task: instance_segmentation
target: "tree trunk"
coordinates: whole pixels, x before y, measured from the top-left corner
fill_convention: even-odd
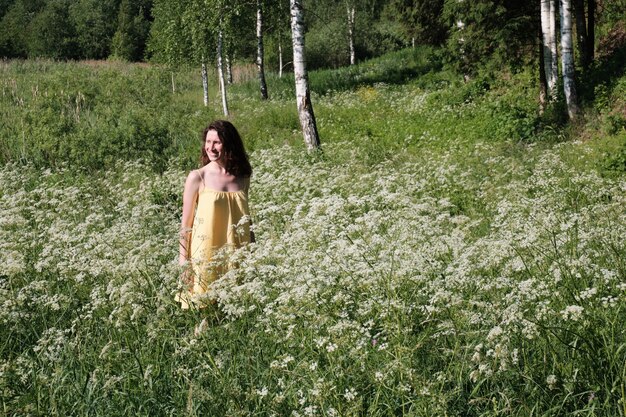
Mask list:
[[[222,49],[223,51],[223,39],[222,32],[221,29],[218,33],[217,56],[217,65],[219,82],[221,94],[223,113],[225,117],[229,115],[227,100],[226,86],[223,68]]]
[[[596,4],[596,0],[588,0],[587,25],[587,52],[586,56],[588,60],[588,66],[594,61],[595,53],[595,18]]]
[[[575,83],[575,72],[573,46],[572,31],[571,0],[560,0],[560,15],[561,37],[561,51],[563,74],[563,78],[564,90],[568,113],[570,120],[574,120],[579,112]]]
[[[282,78],[283,72],[283,55],[282,46],[280,38],[280,34],[279,36],[278,47],[279,67],[279,78]]]
[[[266,84],[264,69],[264,62],[263,29],[262,23],[263,17],[261,0],[257,0],[257,25],[256,29],[257,37],[257,63],[258,75],[260,84],[261,98],[264,100],[268,99],[267,85]]]
[[[355,65],[355,54],[354,35],[355,13],[355,7],[346,2],[347,14],[348,31],[349,45],[350,61],[350,65]]]
[[[226,83],[229,85],[233,83],[232,61],[232,60],[229,54],[227,54],[225,58],[226,81]]]
[[[174,71],[171,71],[171,79],[172,93],[175,93],[176,91],[176,86],[175,82]]]
[[[203,102],[205,107],[208,106],[209,101],[208,88],[208,76],[206,64],[204,57],[202,55],[201,71],[203,90]]]
[[[586,24],[585,13],[584,0],[574,0],[574,9],[576,24],[577,45],[578,59],[581,66],[586,70],[588,60],[586,56],[588,49],[586,44],[587,42],[587,29]]]
[[[297,106],[299,118],[303,133],[305,143],[309,151],[321,148],[311,101],[306,68],[305,55],[304,21],[302,0],[290,0],[291,25],[293,49],[293,61],[296,91]]]
[[[546,108],[546,104],[547,92],[548,91],[545,68],[544,47],[543,43],[541,40],[541,34],[540,32],[539,53],[539,85],[540,89],[539,94],[539,114],[542,115],[544,114]]]
[[[542,40],[544,64],[544,68],[548,89],[548,94],[550,101],[555,101],[557,97],[558,67],[558,62],[556,42],[556,18],[554,0],[541,0],[541,18]]]

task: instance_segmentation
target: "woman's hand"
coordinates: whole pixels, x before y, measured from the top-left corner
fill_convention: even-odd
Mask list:
[[[181,282],[190,290],[193,288],[194,280],[194,276],[193,269],[190,263],[185,263],[187,264],[182,265],[182,271],[180,277]]]

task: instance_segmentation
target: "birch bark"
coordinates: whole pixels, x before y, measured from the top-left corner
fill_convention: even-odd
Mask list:
[[[296,97],[298,114],[303,133],[305,143],[309,151],[315,150],[320,148],[320,142],[311,101],[306,68],[305,55],[304,21],[302,0],[290,0],[291,29],[292,33],[293,53],[293,61],[296,91]]]
[[[219,82],[221,94],[223,113],[225,117],[229,115],[227,99],[226,85],[225,80],[223,68],[223,60],[222,56],[223,46],[223,36],[221,28],[218,33],[217,54],[217,65]]]
[[[572,31],[571,0],[560,0],[560,16],[561,38],[561,52],[563,75],[563,80],[564,90],[568,114],[571,120],[575,119],[579,111],[577,103],[577,97],[575,83],[575,74],[574,57]]]
[[[348,29],[349,47],[350,61],[350,65],[355,65],[355,52],[354,35],[355,13],[355,7],[347,2],[346,1],[347,17]]]
[[[225,58],[226,81],[226,83],[229,85],[233,83],[232,61],[229,55],[227,54]]]
[[[264,70],[264,56],[263,33],[263,17],[262,4],[261,0],[257,0],[257,24],[256,28],[257,38],[257,64],[258,74],[260,86],[261,98],[265,100],[268,99],[267,87]]]
[[[283,57],[281,40],[279,38],[278,45],[279,65],[279,78],[282,78],[283,72]]]
[[[541,0],[541,22],[543,50],[544,68],[548,89],[548,94],[550,101],[555,101],[557,96],[558,68],[558,62],[556,42],[556,18],[554,0]]]
[[[201,71],[203,90],[203,102],[205,107],[208,106],[209,101],[208,88],[208,76],[206,64],[204,57],[205,56],[202,56],[201,61]]]

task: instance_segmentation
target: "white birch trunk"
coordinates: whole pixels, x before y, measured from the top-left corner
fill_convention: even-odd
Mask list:
[[[175,82],[174,71],[171,71],[171,79],[172,93],[175,93],[176,91],[176,86]]]
[[[257,0],[257,61],[257,65],[259,81],[260,84],[261,98],[265,100],[268,99],[267,85],[266,83],[264,69],[264,57],[263,34],[263,17],[261,0]]]
[[[559,0],[550,0],[550,29],[551,37],[550,41],[551,61],[551,74],[552,74],[554,90],[556,91],[558,83],[559,74],[558,69],[557,27],[556,20],[557,6],[555,2]]]
[[[574,58],[572,28],[571,0],[560,0],[560,14],[561,36],[561,52],[564,90],[568,113],[570,120],[575,119],[579,111],[577,103],[577,97],[575,83],[575,73]]]
[[[231,63],[232,61],[229,55],[226,55],[225,60],[226,77],[226,81],[228,85],[232,84],[233,80],[232,66]]]
[[[305,143],[309,151],[319,149],[320,142],[311,101],[306,68],[305,55],[304,21],[302,0],[290,0],[291,25],[293,49],[293,61],[295,81],[297,107],[299,118],[303,133]]]
[[[218,34],[217,57],[217,65],[219,82],[221,94],[223,113],[225,117],[229,115],[227,100],[226,86],[223,68],[223,63],[222,54],[223,46],[222,31],[220,30]]]
[[[282,46],[280,38],[280,34],[279,36],[278,46],[279,64],[279,78],[282,78],[283,72],[283,57]]]
[[[348,29],[349,46],[350,60],[350,65],[355,65],[355,57],[354,34],[355,10],[354,6],[350,7],[349,3],[346,2],[347,13]]]
[[[544,68],[548,89],[548,94],[550,101],[555,101],[557,96],[558,68],[558,62],[556,42],[556,17],[554,0],[541,0],[541,21],[544,64]]]
[[[209,101],[208,86],[208,76],[206,64],[204,57],[202,55],[201,71],[203,90],[203,102],[205,107],[208,106]]]

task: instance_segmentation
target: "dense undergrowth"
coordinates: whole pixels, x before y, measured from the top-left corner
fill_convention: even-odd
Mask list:
[[[220,116],[217,97],[204,109],[194,72],[176,72],[177,92],[172,94],[169,70],[114,64],[95,67],[47,62],[8,62],[3,64],[0,190],[0,388],[4,415],[316,415],[613,416],[626,414],[626,313],[626,230],[623,107],[626,78],[616,75],[594,81],[594,98],[585,98],[585,119],[572,125],[563,124],[556,108],[541,117],[537,110],[535,81],[530,71],[479,77],[467,84],[441,68],[433,51],[403,51],[347,69],[311,73],[313,97],[324,153],[308,155],[303,147],[289,78],[269,77],[271,100],[262,103],[252,80],[231,86],[232,121],[240,128],[254,164],[251,203],[258,242],[238,251],[239,265],[213,285],[215,303],[203,311],[181,311],[173,300],[178,288],[177,241],[182,183],[187,169],[196,165],[199,142],[196,134],[209,120]]]

